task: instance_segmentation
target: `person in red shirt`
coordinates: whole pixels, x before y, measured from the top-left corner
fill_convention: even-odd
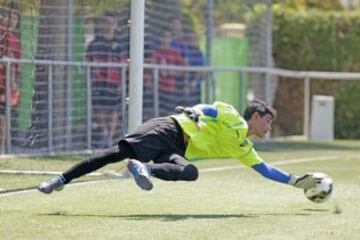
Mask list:
[[[92,67],[91,70],[92,94],[93,114],[94,124],[94,143],[95,147],[110,147],[117,128],[119,108],[121,103],[121,75],[120,68],[114,67],[110,67],[106,68],[102,67]],[[106,13],[103,17],[97,19],[95,26],[95,38],[88,46],[86,54],[87,61],[93,62],[112,63],[118,63],[126,61],[127,56],[125,56],[123,46],[115,40],[115,32],[117,28],[117,21],[116,16],[110,13]]]
[[[176,101],[177,79],[185,73],[180,71],[166,70],[160,70],[159,75],[159,110],[161,116],[166,115],[170,113],[174,107],[178,105]],[[152,63],[164,65],[184,65],[184,59],[179,51],[171,46],[172,35],[170,31],[166,31],[163,38],[158,46],[154,50],[152,54],[151,59]]]
[[[186,102],[188,106],[195,105],[201,102],[201,83],[205,75],[201,72],[189,72],[187,76],[186,87],[188,90],[188,94],[186,97]],[[188,46],[185,53],[185,58],[187,61],[189,66],[205,66],[205,61],[204,56],[199,47],[198,44],[197,36],[195,32],[190,32],[188,35]]]
[[[0,13],[0,58],[13,58],[20,59],[21,57],[20,42],[18,38],[14,33],[17,27],[19,19],[17,12],[13,11],[8,11]],[[5,135],[6,131],[5,126],[5,114],[6,98],[5,94],[6,84],[6,64],[2,63],[0,65],[0,143],[1,151],[3,152],[5,148]],[[10,81],[11,85],[11,107],[15,107],[19,100],[19,90],[17,84],[17,80],[19,72],[19,68],[18,64],[11,64],[11,77]]]

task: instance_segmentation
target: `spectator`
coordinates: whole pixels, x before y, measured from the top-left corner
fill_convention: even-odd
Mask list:
[[[173,37],[171,41],[171,47],[172,47],[178,50],[183,58],[186,60],[186,54],[188,51],[188,44],[185,38],[184,37],[182,23],[180,19],[176,17],[174,17],[171,21],[171,25],[172,33]],[[188,65],[186,61],[185,60],[184,65]]]
[[[174,38],[171,42],[171,46],[179,51],[184,59],[184,64],[188,66],[204,66],[204,58],[198,46],[197,37],[195,32],[189,32],[187,40],[184,36],[183,30],[183,26],[180,18],[174,17],[171,22],[172,30],[174,34]],[[202,73],[191,72],[187,72],[186,74],[180,77],[177,81],[180,84],[178,89],[183,89],[182,102],[179,102],[179,105],[194,105],[200,102],[201,100],[200,92],[201,82],[203,75]]]
[[[160,112],[159,110],[161,116],[166,115],[173,111],[174,107],[178,105],[177,97],[178,97],[176,92],[177,88],[177,78],[181,77],[182,73],[178,71],[168,70],[161,70],[159,73],[159,96]],[[184,60],[179,51],[171,46],[172,35],[170,31],[166,31],[163,38],[160,42],[159,46],[153,50],[151,59],[152,63],[164,65],[184,65]]]
[[[0,58],[5,58],[3,57],[19,59],[21,58],[20,42],[18,38],[14,33],[18,25],[19,17],[17,12],[13,10],[9,11],[2,10],[0,13]],[[4,152],[5,148],[5,136],[6,132],[5,115],[6,98],[5,94],[6,84],[6,64],[2,63],[0,66],[0,142],[1,152]],[[10,81],[11,85],[11,101],[10,106],[15,107],[19,100],[19,90],[17,84],[17,80],[19,72],[19,68],[18,64],[11,64],[11,77]]]
[[[121,92],[120,88],[121,82],[121,72],[119,68],[113,67],[94,67],[91,69],[92,91],[93,117],[94,129],[95,131],[94,138],[95,147],[108,147],[112,145],[112,141],[117,128],[118,116],[118,109],[121,103]],[[113,63],[118,63],[126,61],[127,58],[124,53],[124,50],[121,46],[115,39],[115,32],[117,28],[117,18],[111,13],[106,13],[104,17],[98,18],[95,23],[95,37],[93,41],[91,41],[87,49],[86,55],[88,61],[92,62]],[[100,142],[101,144],[96,144]]]
[[[203,73],[201,72],[189,72],[188,76],[187,74],[187,79],[185,88],[188,89],[189,96],[186,97],[187,102],[186,103],[187,106],[195,105],[201,102],[201,82],[203,78]],[[186,53],[185,52],[185,57],[189,66],[204,66],[204,57],[198,46],[198,44],[197,37],[195,32],[191,32],[188,36],[188,45]]]
[[[185,38],[184,39],[183,26],[180,18],[174,16],[171,20],[171,26],[173,37],[171,41],[171,46],[179,51],[184,60],[183,65],[189,65],[188,60],[186,57],[187,52],[189,51],[188,48],[188,44]],[[176,105],[186,105],[187,101],[187,97],[188,97],[190,93],[189,91],[189,87],[187,83],[188,76],[188,72],[182,72],[184,73],[180,75],[176,78],[178,93],[177,100],[178,98],[178,104]]]
[[[171,42],[171,46],[179,50],[183,56],[183,54],[186,47],[183,30],[181,19],[180,19],[177,17],[173,17],[171,20],[171,26],[173,37],[172,41]]]

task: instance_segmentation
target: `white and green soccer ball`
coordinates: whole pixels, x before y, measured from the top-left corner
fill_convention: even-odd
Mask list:
[[[333,182],[331,178],[325,174],[323,173],[313,173],[314,178],[319,179],[319,180],[315,187],[305,190],[304,191],[305,196],[311,201],[317,203],[322,203],[328,200],[330,197],[332,193],[333,189]]]

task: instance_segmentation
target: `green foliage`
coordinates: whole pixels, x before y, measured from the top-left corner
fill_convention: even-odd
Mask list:
[[[332,10],[340,10],[343,8],[342,7],[339,0],[320,0],[322,1],[314,0],[273,0],[273,3],[281,6],[299,10],[304,9],[311,9]]]
[[[257,19],[269,9],[270,5],[262,2],[241,0],[214,0],[213,14],[214,24],[215,26],[219,26],[223,23],[233,22],[242,23],[249,23]],[[183,14],[191,18],[194,26],[197,31],[201,30],[206,22],[205,18],[206,18],[207,5],[208,1],[206,0],[200,0],[196,1],[190,0],[181,0],[181,10]]]
[[[282,8],[277,6],[273,8],[273,50],[275,61],[277,66],[282,68],[298,70],[331,71],[347,71],[360,72],[360,46],[359,42],[360,34],[360,11],[341,12],[312,10],[308,11],[298,11]],[[317,81],[312,84],[312,94],[333,94],[336,98],[335,137],[340,138],[360,138],[360,129],[357,123],[360,118],[360,107],[356,103],[360,101],[360,82],[353,82],[351,85],[344,81],[337,83],[326,81]],[[296,102],[302,101],[302,88],[298,89],[294,90],[301,93],[292,92],[292,96],[298,96],[298,100],[294,97],[290,101]],[[292,119],[293,123],[299,121],[299,119]],[[293,112],[302,111],[301,107]],[[278,92],[278,96],[284,93]],[[290,113],[290,117],[296,113]],[[287,84],[285,80],[283,84]],[[283,87],[281,91],[285,91]]]
[[[122,9],[120,8],[125,8],[129,7],[130,1],[106,0],[74,0],[74,8],[77,14],[81,14],[82,13],[86,15],[87,16],[99,16],[103,15],[104,11],[108,10],[112,10],[116,11]],[[95,8],[93,7],[96,6]]]
[[[360,134],[360,111],[358,103],[360,100],[360,86],[359,81],[356,82],[352,81],[345,84],[339,85],[337,89],[336,96],[335,106],[336,112],[337,117],[335,118],[336,134],[338,138],[342,138],[346,139],[347,138],[352,139],[359,138]]]
[[[358,71],[360,68],[360,45],[358,44],[360,33],[360,12],[323,12],[314,10],[310,11],[295,12],[295,11],[279,9],[275,8],[273,20],[273,51],[276,57],[278,66],[290,69],[296,69],[326,71]]]

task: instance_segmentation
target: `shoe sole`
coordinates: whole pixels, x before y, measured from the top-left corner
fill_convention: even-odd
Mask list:
[[[136,183],[140,188],[144,190],[149,191],[153,188],[153,185],[151,181],[148,176],[145,176],[141,174],[132,174]],[[129,162],[127,166],[129,171],[132,173],[137,171],[136,170],[133,163],[131,162]]]

